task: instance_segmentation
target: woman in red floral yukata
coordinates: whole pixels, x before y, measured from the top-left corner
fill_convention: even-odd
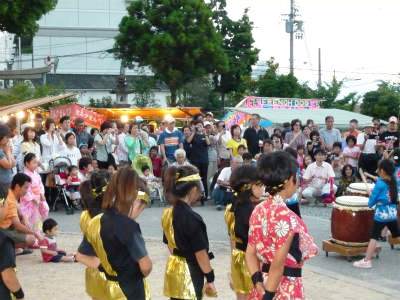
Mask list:
[[[302,268],[304,261],[316,255],[318,250],[303,221],[297,215],[287,208],[284,199],[289,199],[296,191],[296,180],[297,162],[287,153],[280,151],[262,157],[258,165],[259,177],[270,196],[255,208],[250,219],[249,239],[246,254],[246,261],[254,286],[249,298],[251,300],[298,300],[305,299],[302,280]]]

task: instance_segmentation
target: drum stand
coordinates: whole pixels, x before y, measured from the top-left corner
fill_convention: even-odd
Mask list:
[[[361,256],[366,253],[367,249],[367,246],[347,246],[336,243],[334,240],[324,240],[323,243],[323,252],[324,250],[327,258],[329,254],[329,252],[334,252],[346,257],[348,262],[351,262],[353,257],[360,256]],[[381,246],[377,246],[376,251],[376,258],[379,258],[379,254],[381,250]],[[400,238],[398,243],[400,244]]]
[[[394,238],[391,237],[393,236],[389,235],[388,239],[388,243],[389,243],[392,250],[393,250],[395,245],[400,245],[400,237]]]

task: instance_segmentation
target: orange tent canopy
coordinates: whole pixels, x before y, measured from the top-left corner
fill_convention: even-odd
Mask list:
[[[137,116],[139,116],[146,120],[155,120],[159,121],[163,119],[166,115],[170,115],[177,119],[191,119],[194,115],[202,113],[200,107],[178,107],[156,108],[96,108],[88,107],[88,109],[92,110],[100,114],[104,115],[107,119],[112,120],[119,120],[123,116],[127,116],[130,120]]]

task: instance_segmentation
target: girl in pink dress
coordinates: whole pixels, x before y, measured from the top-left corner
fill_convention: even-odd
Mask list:
[[[303,221],[293,212],[287,208],[284,199],[289,199],[296,191],[296,180],[297,162],[287,153],[279,151],[263,157],[259,162],[258,169],[260,179],[270,196],[255,208],[250,219],[249,239],[246,254],[246,261],[255,287],[250,295],[249,300],[300,300],[305,299],[301,275],[304,261],[316,255],[318,250]]]
[[[46,201],[44,194],[44,187],[40,176],[37,170],[39,162],[38,161],[35,154],[31,153],[27,153],[24,158],[24,167],[25,165],[24,173],[30,177],[32,181],[25,196],[20,198],[20,209],[28,224],[25,224],[28,226],[34,231],[40,234],[41,231],[42,221],[48,217],[49,207]]]

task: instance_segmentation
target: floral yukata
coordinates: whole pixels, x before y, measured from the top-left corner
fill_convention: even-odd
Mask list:
[[[285,267],[302,268],[304,261],[314,256],[318,253],[318,248],[309,234],[305,224],[295,213],[288,209],[280,195],[269,198],[257,206],[254,210],[250,219],[249,239],[248,243],[255,247],[257,256],[263,264],[271,264],[278,249],[284,245],[290,233],[294,233],[298,238],[298,248],[295,256],[290,250],[286,258]],[[294,277],[282,276],[281,281],[277,289],[274,300],[298,300],[305,299],[302,280],[302,277]],[[250,300],[260,300],[262,297],[254,288],[249,297]]]

